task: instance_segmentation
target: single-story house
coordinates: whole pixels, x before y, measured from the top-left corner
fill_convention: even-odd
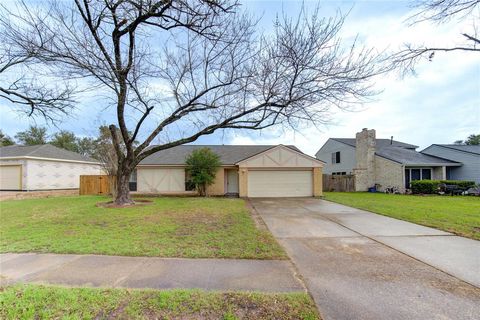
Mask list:
[[[187,191],[189,178],[185,163],[187,157],[194,149],[208,147],[219,156],[221,165],[216,174],[215,182],[207,188],[207,194],[212,195],[223,195],[230,194],[242,197],[305,197],[322,195],[322,162],[303,153],[294,146],[274,145],[182,145],[152,154],[140,162],[132,176],[130,186],[136,191],[142,193],[177,193]]]
[[[43,145],[25,146],[16,145],[0,147],[0,190],[18,190],[27,191],[42,190],[79,189],[79,175],[95,175],[103,173],[102,166],[98,161],[74,152],[69,151],[47,144]]]
[[[446,175],[448,180],[465,180],[474,181],[480,185],[480,145],[466,145],[444,144],[433,144],[420,152],[424,154],[454,161],[462,164],[462,166],[457,166],[447,167]]]
[[[454,168],[462,167],[462,163],[416,151],[417,146],[391,139],[377,139],[375,130],[364,129],[356,134],[356,138],[329,138],[316,154],[316,158],[325,162],[324,173],[335,175],[355,174],[355,191],[366,191],[370,187],[377,185],[382,192],[386,187],[397,187],[401,193],[410,187],[410,181],[427,179],[444,180],[448,178],[447,173]]]

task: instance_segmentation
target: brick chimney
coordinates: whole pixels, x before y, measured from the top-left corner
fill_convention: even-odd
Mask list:
[[[376,133],[374,129],[369,130],[366,127],[356,134],[356,168],[354,169],[355,179],[355,185],[356,191],[366,191],[375,184],[375,159],[376,137]]]

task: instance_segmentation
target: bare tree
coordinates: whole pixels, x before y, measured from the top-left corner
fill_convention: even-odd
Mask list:
[[[55,61],[57,72],[67,79],[78,78],[86,79],[110,94],[111,104],[117,115],[116,123],[109,126],[117,160],[116,172],[117,182],[116,205],[132,204],[128,188],[129,176],[139,162],[153,153],[190,142],[221,129],[248,129],[259,130],[278,124],[296,128],[306,123],[318,125],[325,122],[332,107],[347,108],[373,95],[371,78],[386,70],[379,62],[379,53],[359,47],[355,42],[346,47],[338,36],[345,18],[340,14],[332,18],[320,18],[317,11],[308,16],[304,12],[296,19],[283,18],[276,21],[273,33],[261,36],[257,33],[255,20],[242,11],[238,3],[227,0],[75,0],[72,6],[63,2],[53,2],[39,14],[26,14],[27,6],[22,6],[12,14],[20,25],[11,35],[20,47],[30,45],[38,52],[41,61]],[[165,142],[158,145],[151,145],[157,138]]]
[[[72,108],[74,103],[73,96],[74,88],[70,87],[64,80],[62,86],[56,84],[54,79],[51,81],[53,85],[48,85],[43,81],[37,80],[37,76],[40,76],[40,69],[38,64],[39,50],[43,45],[44,39],[38,39],[41,41],[31,45],[27,42],[20,43],[16,41],[15,35],[18,30],[14,29],[19,25],[12,25],[12,19],[8,17],[9,11],[0,4],[0,79],[0,98],[9,102],[14,106],[19,106],[18,110],[32,117],[40,116],[49,121],[55,122],[62,116],[67,114]]]
[[[463,18],[473,13],[480,3],[480,0],[424,0],[414,2],[414,6],[419,10],[412,18],[416,22],[424,21],[428,20],[442,23],[453,18]]]
[[[469,32],[464,32],[460,35],[462,40],[459,44],[433,47],[424,45],[406,44],[404,49],[394,55],[394,64],[398,67],[407,72],[414,70],[417,63],[422,60],[428,60],[432,61],[436,52],[468,51],[469,52],[480,52],[480,37],[478,34],[476,23],[478,23],[480,11],[479,11],[480,0],[425,0],[414,2],[414,7],[418,10],[409,20],[412,25],[423,22],[445,23],[455,19],[462,20],[472,18],[472,30]]]

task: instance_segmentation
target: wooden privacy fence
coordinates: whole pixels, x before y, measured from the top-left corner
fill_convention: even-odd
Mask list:
[[[326,191],[349,192],[355,192],[355,175],[333,175],[323,174],[323,190]]]
[[[111,179],[115,179],[115,177],[111,177],[107,175],[80,175],[80,184],[79,191],[80,195],[107,195],[111,193],[111,185],[112,187]]]

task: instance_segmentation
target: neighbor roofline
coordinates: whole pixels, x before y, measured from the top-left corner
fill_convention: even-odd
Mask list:
[[[333,140],[340,143],[344,144],[353,148],[356,148],[356,145],[352,145],[339,140],[337,139],[356,139],[354,138],[329,138],[329,140]]]
[[[399,164],[405,164],[397,160],[375,153],[375,156],[377,156],[388,160]]]
[[[461,150],[456,148],[450,147],[450,145],[434,144],[433,144],[428,147],[424,149],[421,151],[419,152],[422,152],[433,146],[443,147],[444,148],[461,152],[472,154],[479,155],[480,153],[465,150]]]
[[[394,146],[397,147],[407,149],[414,147],[414,149],[420,148],[419,147],[419,146],[403,142],[394,140],[393,141],[406,145],[410,146],[409,147],[405,146]],[[356,144],[355,146],[352,146],[352,145],[339,140],[337,139],[357,139],[355,138],[329,138],[329,140],[334,140],[334,141],[342,143],[351,147],[356,148]],[[375,140],[388,140],[390,139],[382,138],[375,138]],[[325,143],[324,146],[326,143],[325,141]],[[327,141],[328,143],[328,140]]]
[[[333,140],[333,141],[341,143],[350,147],[355,148],[355,147],[349,144],[347,144],[341,141],[337,140],[334,138],[328,138],[326,142],[321,146],[315,154],[316,157],[325,146],[328,142],[329,140]],[[323,161],[319,159],[318,159],[317,160],[324,162]],[[326,163],[326,162],[323,163],[327,164]]]
[[[462,166],[463,164],[458,162],[444,163],[416,163],[412,164],[403,162],[375,153],[376,156],[389,160],[393,162],[407,166]],[[449,161],[451,161],[447,159],[443,159]],[[442,159],[444,158],[436,157]]]
[[[21,156],[1,157],[0,155],[0,160],[15,160],[19,159],[34,160],[38,160],[55,161],[66,162],[81,163],[94,164],[101,165],[101,162],[96,162],[84,160],[72,160],[68,159],[50,158],[39,157],[29,156]]]

